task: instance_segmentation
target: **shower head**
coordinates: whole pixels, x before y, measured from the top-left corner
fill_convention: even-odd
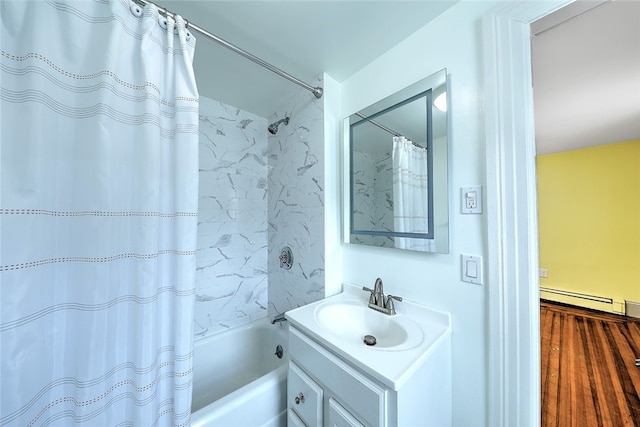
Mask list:
[[[284,122],[285,125],[288,125],[289,121],[289,117],[288,116],[276,122],[269,125],[268,130],[270,134],[274,135],[277,133],[279,124]]]

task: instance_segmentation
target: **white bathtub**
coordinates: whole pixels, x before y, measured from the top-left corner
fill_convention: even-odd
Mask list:
[[[280,427],[286,425],[286,381],[288,352],[286,328],[279,325],[273,325],[265,318],[253,323],[195,341],[194,348],[194,372],[191,426],[228,427]],[[280,359],[275,355],[277,345],[284,347],[284,357]]]

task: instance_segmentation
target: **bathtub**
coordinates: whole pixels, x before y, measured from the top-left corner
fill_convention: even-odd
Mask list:
[[[266,318],[255,322],[195,341],[194,346],[194,372],[191,426],[231,427],[277,427],[286,426],[286,407],[287,343],[287,329],[280,324],[272,325]],[[284,348],[284,355],[281,359],[275,355],[277,344]]]

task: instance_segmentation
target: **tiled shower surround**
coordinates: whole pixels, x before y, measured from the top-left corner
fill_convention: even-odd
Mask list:
[[[354,197],[354,222],[367,230],[386,231],[394,231],[394,219],[392,166],[392,158],[390,152],[376,155],[355,151],[353,154],[354,168],[357,172],[355,176],[354,192],[358,197]],[[352,243],[357,243],[385,247],[394,247],[393,237],[355,234],[351,236]],[[382,169],[386,173],[379,173]]]
[[[281,124],[276,136],[268,136],[266,119],[204,97],[200,97],[200,169],[195,321],[196,338],[216,333],[314,301],[324,296],[323,103],[304,90],[282,108],[291,118],[288,125]],[[278,256],[283,245],[293,249],[294,263],[292,270],[280,269]]]
[[[269,249],[268,262],[269,284],[269,316],[272,317],[293,308],[308,304],[324,297],[325,282],[324,231],[324,99],[317,99],[306,90],[301,90],[298,95],[278,109],[278,115],[270,117],[273,121],[290,115],[289,125],[280,125],[277,135],[269,137]],[[293,254],[293,267],[289,270],[280,268],[279,255],[284,246],[291,247]],[[313,86],[323,86],[323,81],[317,80]]]
[[[268,299],[267,250],[268,233],[267,144],[267,120],[257,116],[209,99],[200,97],[200,132],[198,240],[196,281],[195,332],[197,338],[249,322],[254,319],[266,316]]]

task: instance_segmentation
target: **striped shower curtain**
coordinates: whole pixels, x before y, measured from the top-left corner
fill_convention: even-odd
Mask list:
[[[428,200],[428,157],[426,149],[417,146],[403,136],[393,137],[392,156],[394,231],[398,233],[420,233],[425,234],[429,232]],[[431,252],[436,250],[433,239],[402,237],[394,237],[394,244],[395,248]]]
[[[0,426],[143,426],[188,425],[190,418],[198,169],[198,97],[192,65],[195,42],[181,18],[163,19],[155,6],[141,7],[126,0],[42,1],[0,1],[0,119]]]

